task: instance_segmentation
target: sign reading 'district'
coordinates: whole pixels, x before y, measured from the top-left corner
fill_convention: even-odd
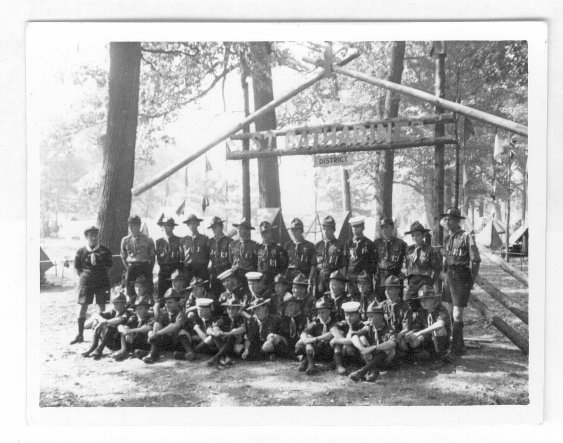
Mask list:
[[[344,154],[339,155],[330,155],[322,156],[318,155],[314,156],[314,167],[318,167],[341,166],[348,166],[352,164],[352,156]]]

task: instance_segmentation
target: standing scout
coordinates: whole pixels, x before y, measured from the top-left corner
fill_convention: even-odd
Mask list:
[[[157,262],[159,266],[157,294],[157,300],[160,300],[171,286],[171,276],[174,271],[183,269],[183,254],[181,244],[181,239],[172,232],[177,225],[172,217],[166,217],[157,223],[163,230],[165,235],[157,240],[155,244]]]
[[[229,259],[229,247],[232,241],[232,238],[224,234],[223,230],[224,226],[224,222],[220,217],[214,216],[208,229],[212,229],[213,235],[209,240],[210,258],[209,268],[210,274],[210,290],[215,299],[218,299],[220,295],[225,289],[218,278],[219,275],[231,267],[231,263]]]
[[[416,301],[410,301],[417,295],[418,289],[424,285],[433,285],[439,278],[441,267],[441,259],[439,255],[435,253],[433,247],[425,243],[425,234],[431,231],[425,227],[417,221],[411,225],[410,231],[405,233],[411,235],[414,241],[413,245],[408,246],[406,256],[406,270],[408,285],[405,297],[405,301],[418,304]],[[419,308],[415,304],[413,308]]]
[[[372,279],[374,272],[374,257],[375,249],[374,242],[364,236],[365,222],[365,217],[359,216],[350,219],[350,223],[353,231],[353,238],[349,241],[348,246],[350,253],[350,261],[348,271],[348,277],[350,280],[351,288],[349,288],[349,292],[353,291],[358,293],[357,284],[357,278],[362,273],[367,273]]]
[[[299,274],[304,274],[308,279],[309,285],[308,292],[313,293],[314,280],[316,267],[315,245],[311,242],[307,241],[303,236],[304,230],[303,222],[298,218],[293,218],[289,229],[291,233],[292,240],[285,244],[285,250],[287,251],[289,263],[287,273],[288,280],[291,281]]]
[[[391,275],[398,277],[400,276],[406,252],[407,243],[393,235],[394,229],[394,223],[392,219],[383,217],[380,221],[380,228],[382,237],[375,240],[375,255],[374,259],[376,268],[376,277],[375,288],[377,297],[380,302],[385,301],[385,295],[382,286],[385,280]]]
[[[190,214],[184,222],[188,227],[192,234],[185,236],[182,240],[182,246],[184,258],[184,268],[189,281],[194,277],[198,277],[204,280],[208,280],[208,268],[210,256],[210,252],[208,238],[204,235],[198,232],[198,227],[203,220],[198,218],[194,214]]]
[[[335,237],[336,223],[332,216],[326,216],[322,222],[323,240],[317,243],[315,247],[316,260],[317,264],[317,292],[322,295],[328,288],[329,276],[335,271],[340,270],[345,276],[349,259],[348,249],[344,242],[340,241]]]
[[[70,344],[80,343],[84,341],[83,334],[88,306],[92,303],[95,298],[100,313],[104,311],[106,303],[109,302],[110,294],[110,283],[108,273],[113,264],[112,253],[107,247],[100,245],[98,240],[99,228],[92,226],[83,231],[87,241],[86,245],[77,251],[74,262],[74,268],[79,278],[78,293],[78,304],[80,305],[77,322],[78,322],[78,334]]]
[[[304,355],[298,369],[301,372],[305,371],[307,375],[311,375],[317,372],[315,361],[330,362],[333,360],[333,351],[330,342],[333,337],[331,330],[336,324],[332,315],[334,305],[331,299],[327,297],[321,297],[315,304],[316,317],[310,322],[302,333],[299,341],[296,345],[296,353],[299,355]]]
[[[153,270],[155,262],[155,245],[153,240],[149,237],[141,233],[141,218],[136,215],[129,217],[128,222],[129,229],[131,234],[123,238],[121,242],[121,258],[126,270],[126,292],[129,299],[129,303],[133,305],[135,301],[134,282],[138,276],[144,275],[150,286],[150,292],[153,292]]]
[[[121,333],[122,350],[114,358],[117,360],[125,359],[129,353],[134,353],[135,357],[142,359],[149,354],[150,346],[148,339],[148,334],[153,328],[155,320],[153,315],[149,311],[150,303],[142,298],[137,300],[136,304],[134,305],[135,315],[132,315],[125,324],[120,324],[117,331]]]
[[[258,250],[257,270],[265,275],[265,284],[272,285],[276,275],[285,273],[288,266],[288,255],[284,248],[273,240],[273,230],[277,226],[272,226],[268,221],[261,222],[259,227],[262,238],[262,244],[259,245]]]
[[[449,232],[449,236],[445,241],[445,248],[444,269],[446,273],[446,296],[450,298],[453,305],[453,325],[451,350],[453,354],[464,354],[466,350],[463,337],[463,314],[468,302],[469,296],[480,267],[480,255],[472,235],[460,228],[460,220],[465,219],[457,208],[449,208],[443,216],[446,220],[446,226]]]
[[[251,239],[251,232],[254,228],[248,220],[244,219],[237,224],[233,224],[234,228],[238,228],[239,239],[232,242],[229,247],[229,260],[238,275],[237,276],[242,284],[246,287],[246,281],[244,275],[248,272],[257,271],[258,259],[258,245],[255,241]]]
[[[287,343],[282,336],[281,318],[277,315],[269,313],[269,305],[272,299],[262,299],[260,298],[253,301],[248,310],[253,312],[253,316],[247,320],[245,338],[245,349],[241,357],[246,360],[257,360],[267,358],[271,361],[275,361],[278,356],[284,356],[288,354]]]

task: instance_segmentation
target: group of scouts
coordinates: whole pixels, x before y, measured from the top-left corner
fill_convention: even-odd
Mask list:
[[[294,218],[289,229],[292,240],[283,246],[273,240],[275,226],[264,220],[259,226],[262,243],[251,240],[252,225],[246,218],[233,226],[239,230],[237,241],[224,234],[224,220],[214,217],[209,228],[214,235],[209,238],[198,231],[201,219],[192,214],[184,221],[191,233],[182,239],[174,235],[174,218],[164,218],[159,223],[165,234],[155,242],[141,231],[141,219],[135,215],[128,219],[130,234],[122,240],[120,254],[126,271],[121,287],[114,291],[113,309],[105,311],[110,295],[109,269],[112,265],[112,252],[98,242],[99,228],[92,226],[85,230],[87,245],[77,251],[75,268],[79,277],[79,295],[78,334],[71,344],[83,342],[87,308],[95,299],[100,310],[88,321],[94,331],[93,343],[83,356],[100,359],[106,346],[117,361],[135,356],[147,363],[156,363],[167,350],[175,359],[192,361],[204,354],[208,354],[207,365],[230,366],[234,359],[253,360],[284,358],[299,360],[299,370],[309,375],[318,372],[319,361],[356,381],[374,381],[381,370],[389,369],[401,362],[428,362],[435,370],[466,351],[463,336],[463,313],[481,260],[473,236],[460,228],[461,212],[451,207],[443,216],[448,232],[443,249],[430,246],[428,229],[416,221],[405,235],[411,235],[414,243],[410,246],[396,236],[392,218],[380,219],[381,237],[372,242],[364,234],[364,217],[350,219],[354,237],[347,242],[336,239],[336,222],[330,215],[322,220],[323,239],[315,245],[305,239],[302,220]],[[159,266],[156,290],[153,281],[153,269],[156,262]],[[350,365],[360,368],[350,373]]]

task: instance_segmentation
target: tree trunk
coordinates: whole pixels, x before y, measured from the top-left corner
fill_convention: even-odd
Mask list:
[[[435,179],[434,205],[433,236],[434,245],[442,245],[443,239],[443,229],[440,223],[440,216],[444,211],[444,178],[445,173],[444,156],[444,144],[438,144],[435,148],[435,169],[434,173]],[[435,66],[435,95],[441,98],[445,98],[445,91],[446,87],[445,82],[446,78],[445,73],[445,59],[446,55],[445,42],[434,42],[434,50],[436,59]],[[435,124],[435,137],[443,137],[445,133],[444,124]],[[440,106],[436,106],[436,114],[442,114],[445,110]]]
[[[433,177],[429,174],[424,174],[422,180],[424,190],[423,194],[425,206],[425,212],[428,226],[432,226],[434,218],[434,200],[433,196],[434,194]]]
[[[242,190],[243,196],[242,201],[243,217],[249,220],[251,216],[250,179],[250,172],[249,159],[242,159]],[[245,54],[242,51],[240,55],[241,67],[241,85],[243,90],[244,106],[244,114],[246,118],[250,114],[249,105],[249,94],[247,78],[249,74],[249,70]],[[242,149],[248,151],[249,149],[250,139],[244,139],[242,142]],[[250,133],[250,124],[243,127],[243,132]]]
[[[382,205],[380,214],[376,214],[377,218],[383,216],[388,217],[392,217],[393,190],[394,162],[394,150],[385,150],[380,160],[380,165],[379,170],[382,175],[381,184],[381,197]],[[392,43],[389,74],[387,80],[400,84],[401,82],[404,65],[405,45],[405,41],[397,41]],[[386,118],[393,118],[398,116],[400,99],[400,95],[388,89],[386,94],[384,114]]]
[[[349,179],[349,171],[342,167],[342,195],[343,199],[342,210],[350,212],[352,211],[351,200],[351,195]]]
[[[272,75],[270,62],[271,46],[269,42],[250,42],[251,62],[251,72],[253,83],[254,109],[256,110],[273,100],[273,92]],[[279,178],[278,161],[277,157],[257,159],[258,163],[259,197],[259,207],[281,207],[281,202]],[[257,131],[271,130],[276,129],[276,121],[275,110],[272,110],[256,120],[255,125]],[[275,137],[271,142],[270,149],[276,149]]]
[[[100,242],[110,248],[113,254],[118,254],[120,249],[120,241],[127,233],[127,220],[131,206],[131,192],[134,176],[134,166],[138,108],[141,49],[140,42],[111,42],[110,46],[109,99],[106,136],[103,148],[104,155],[103,166],[104,175],[103,180],[101,201],[98,217],[98,223],[100,227]],[[120,274],[122,264],[120,260],[114,260],[114,266],[110,275],[114,283]]]

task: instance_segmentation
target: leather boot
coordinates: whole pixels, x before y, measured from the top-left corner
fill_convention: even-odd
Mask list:
[[[150,364],[155,362],[159,359],[159,355],[158,348],[157,344],[153,342],[151,345],[151,348],[149,354],[142,359],[144,363]]]
[[[83,335],[85,320],[87,320],[83,317],[81,317],[77,319],[78,327],[78,333],[76,337],[69,343],[72,345],[78,343],[82,343],[84,340]]]
[[[337,373],[340,375],[346,375],[346,369],[343,364],[342,359],[342,354],[340,353],[334,353],[334,361],[336,368]]]
[[[98,360],[102,358],[103,351],[109,338],[110,334],[109,335],[109,330],[106,330],[106,332],[98,345],[93,353],[93,356],[94,360]]]
[[[185,352],[185,359],[189,361],[193,361],[196,357],[194,352],[193,351],[188,337],[184,335],[180,335],[178,339]]]
[[[206,362],[207,366],[212,366],[216,365],[227,352],[232,348],[233,338],[234,337],[228,337],[224,344],[220,347],[218,352],[211,359]]]
[[[387,355],[383,352],[378,352],[372,356],[372,359],[367,362],[363,367],[356,371],[352,372],[349,376],[353,381],[359,381],[365,377],[367,373],[374,370],[376,366],[385,362]],[[374,377],[370,377],[370,381],[375,381],[378,375],[378,371],[375,371],[376,373]]]
[[[463,332],[464,322],[453,321],[452,334],[451,353],[458,355],[462,355],[466,353],[466,349],[463,337]]]

